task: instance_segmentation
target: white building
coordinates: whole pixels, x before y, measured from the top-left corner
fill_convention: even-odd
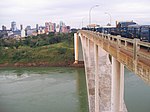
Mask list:
[[[22,29],[21,32],[21,37],[25,37],[26,35],[25,34],[25,30]]]
[[[60,26],[58,24],[56,27],[56,32],[60,32]]]
[[[11,29],[12,31],[16,31],[17,30],[16,23],[14,20],[12,23],[11,21]]]

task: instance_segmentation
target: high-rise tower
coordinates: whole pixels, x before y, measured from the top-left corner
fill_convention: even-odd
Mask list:
[[[20,30],[23,30],[23,25],[21,23],[20,28]]]
[[[6,31],[6,26],[3,25],[2,28],[3,31]]]
[[[11,29],[12,31],[16,31],[17,30],[16,23],[14,20],[12,23],[11,21]]]

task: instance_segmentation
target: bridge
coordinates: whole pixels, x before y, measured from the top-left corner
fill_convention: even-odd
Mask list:
[[[75,62],[73,63],[77,64],[83,61],[84,61],[86,77],[86,81],[88,97],[89,111],[92,112],[127,112],[127,109],[124,100],[124,67],[125,67],[136,74],[140,77],[146,82],[150,82],[150,43],[143,42],[138,39],[132,39],[124,38],[120,36],[114,36],[109,34],[105,34],[96,32],[83,30],[79,30],[78,32],[74,34],[74,38],[75,58]]]

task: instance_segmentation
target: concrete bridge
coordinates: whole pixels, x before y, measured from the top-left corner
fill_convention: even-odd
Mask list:
[[[82,61],[84,61],[86,75],[87,91],[88,95],[89,111],[92,112],[127,112],[127,109],[124,102],[124,67],[125,67],[136,74],[144,80],[148,82],[150,82],[150,52],[147,50],[150,49],[150,43],[148,43],[142,42],[137,39],[129,39],[118,36],[116,36],[90,31],[81,30],[74,34],[75,59],[75,62],[73,63],[77,64],[81,62]]]

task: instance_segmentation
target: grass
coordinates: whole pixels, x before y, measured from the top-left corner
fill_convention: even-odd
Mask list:
[[[56,44],[54,44],[43,46],[32,48],[28,46],[19,46],[18,49],[10,48],[10,47],[6,49],[7,48],[1,47],[0,50],[0,62],[1,64],[8,63],[30,63],[34,62],[36,63],[40,62],[57,63],[65,62],[67,63],[74,60],[74,53],[73,44],[68,45],[70,44],[66,41],[61,42]]]

